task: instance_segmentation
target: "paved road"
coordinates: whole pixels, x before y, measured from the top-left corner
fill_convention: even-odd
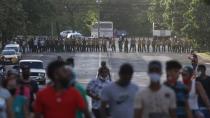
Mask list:
[[[57,56],[61,56],[65,59],[69,57],[74,57],[75,60],[77,73],[79,82],[86,86],[89,81],[96,76],[97,72],[99,66],[101,61],[106,61],[111,70],[112,77],[114,80],[118,79],[118,70],[121,64],[124,63],[130,63],[134,66],[135,72],[133,82],[137,84],[142,87],[146,86],[148,84],[147,69],[147,65],[149,61],[153,60],[157,60],[161,61],[164,65],[166,61],[173,59],[180,61],[183,65],[190,65],[190,63],[188,59],[187,58],[188,54],[178,54],[164,53],[166,54],[158,53],[108,53],[96,53],[53,53],[33,54],[26,54],[23,59],[40,59],[44,61],[45,67],[46,67],[49,62],[57,58]],[[204,63],[206,64],[208,68],[208,72],[210,72],[210,65],[207,61],[201,60],[200,63]],[[165,72],[162,80],[164,81],[165,76]]]

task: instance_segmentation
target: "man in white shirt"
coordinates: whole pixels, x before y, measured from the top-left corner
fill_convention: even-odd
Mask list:
[[[161,77],[162,73],[162,67],[160,62],[158,61],[153,61],[149,63],[148,73],[150,80],[150,85],[146,88],[144,90],[140,91],[137,93],[134,105],[135,111],[135,118],[176,118],[176,99],[174,91],[169,88],[165,86],[160,84]]]

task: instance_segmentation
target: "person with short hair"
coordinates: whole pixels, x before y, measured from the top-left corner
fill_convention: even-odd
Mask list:
[[[176,99],[175,94],[173,90],[166,86],[161,84],[162,66],[160,62],[158,61],[153,61],[149,63],[148,71],[148,75],[150,80],[150,85],[143,90],[138,92],[136,96],[134,105],[135,111],[135,118],[176,118]]]
[[[91,97],[92,101],[92,111],[95,117],[96,118],[101,118],[100,112],[101,104],[101,96],[103,88],[111,83],[107,69],[103,68],[98,70],[98,76],[94,79],[89,82],[87,86],[87,94]]]
[[[74,60],[73,58],[69,58],[67,59],[66,60],[66,64],[67,68],[71,74],[69,75],[71,75],[69,81],[70,79],[69,83],[70,85],[68,86],[71,86],[75,88],[75,89],[79,91],[79,92],[83,98],[87,106],[88,104],[86,91],[82,85],[76,81],[77,77],[76,75],[76,71],[74,69],[75,63],[74,65]],[[76,117],[77,118],[83,118],[83,113],[79,111],[78,110]]]
[[[18,93],[17,92],[17,88],[19,87],[17,81],[18,76],[17,75],[16,73],[10,73],[7,77],[5,81],[5,85],[6,87],[9,91],[11,95],[11,96],[8,100],[9,103],[8,103],[12,112],[12,117],[10,118],[28,118],[30,117],[28,104],[28,100],[25,96],[21,95]]]
[[[191,52],[191,55],[187,58],[191,60],[191,63],[194,71],[196,71],[196,70],[198,63],[198,57],[193,49]]]
[[[198,75],[196,79],[196,80],[200,82],[204,88],[209,100],[210,100],[210,77],[208,74],[207,76],[206,70],[206,66],[202,64],[200,64],[197,69]],[[206,118],[210,118],[210,114],[207,109],[202,99],[201,100],[201,96],[200,95],[198,99],[199,101],[199,107],[200,109],[204,114]]]
[[[129,64],[124,64],[120,67],[119,74],[119,80],[110,84],[103,88],[102,92],[101,97],[102,102],[101,109],[102,118],[106,118],[107,116],[105,113],[107,106],[111,107],[110,108],[111,116],[113,118],[133,118],[134,116],[134,100],[136,93],[138,90],[138,86],[132,83],[131,82],[133,74],[134,71],[132,66]]]
[[[50,63],[47,68],[47,73],[48,77],[52,80],[53,84],[48,86],[39,92],[37,93],[37,97],[35,101],[34,109],[35,113],[35,118],[76,118],[76,112],[81,110],[84,114],[85,118],[90,118],[90,115],[88,111],[88,108],[79,92],[73,87],[69,86],[69,78],[71,73],[68,73],[68,71],[65,67],[66,63],[65,62],[56,60]]]
[[[111,80],[112,82],[111,75],[109,68],[107,66],[105,61],[102,61],[101,64],[101,66],[98,71],[100,71],[102,69],[106,69],[108,73],[109,78],[110,82]],[[98,76],[98,75],[97,74],[97,76]]]
[[[30,67],[27,65],[19,65],[22,67],[20,67],[22,71],[22,72],[19,79],[17,80],[18,84],[21,87],[18,87],[17,92],[19,94],[25,96],[28,100],[29,104],[29,108],[30,112],[33,112],[33,108],[32,105],[35,99],[35,96],[39,89],[37,82],[34,80],[30,79]]]
[[[164,84],[169,87],[175,92],[176,96],[177,109],[176,110],[177,118],[192,118],[192,114],[190,108],[189,109],[188,98],[188,90],[186,86],[180,81],[178,81],[178,80],[182,66],[178,61],[172,60],[167,62],[166,63],[166,73],[167,79]]]

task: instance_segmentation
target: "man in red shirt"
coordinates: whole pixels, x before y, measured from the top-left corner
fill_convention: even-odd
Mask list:
[[[76,111],[80,111],[84,112],[84,114],[85,118],[90,118],[90,115],[88,111],[88,108],[82,97],[78,91],[72,87],[68,86],[69,84],[69,79],[70,75],[68,75],[68,72],[65,67],[65,63],[62,61],[54,61],[48,65],[47,73],[49,78],[52,80],[53,84],[48,86],[44,89],[39,92],[38,93],[35,102],[34,106],[35,118],[75,118],[76,116]]]

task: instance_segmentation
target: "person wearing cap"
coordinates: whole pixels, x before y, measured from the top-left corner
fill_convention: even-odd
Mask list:
[[[188,98],[188,91],[186,86],[180,81],[178,81],[178,80],[182,66],[178,61],[173,60],[166,62],[166,82],[164,84],[169,87],[174,91],[176,95],[176,99],[177,107],[176,112],[177,118],[192,118],[192,114],[190,108],[189,109]]]
[[[190,108],[191,109],[194,116],[196,117],[196,116],[200,117],[204,117],[204,115],[199,111],[198,98],[199,95],[204,102],[206,106],[206,107],[209,111],[210,113],[210,102],[202,85],[200,82],[196,81],[193,68],[188,66],[187,66],[183,68],[182,73],[182,77],[183,83],[187,86],[189,93],[189,97],[188,101]]]
[[[148,75],[150,80],[150,83],[148,87],[147,87],[143,90],[138,92],[136,96],[134,104],[135,112],[135,118],[176,118],[176,99],[175,94],[173,90],[166,86],[161,84],[162,68],[162,66],[160,62],[158,61],[153,61],[149,63],[148,71]]]

